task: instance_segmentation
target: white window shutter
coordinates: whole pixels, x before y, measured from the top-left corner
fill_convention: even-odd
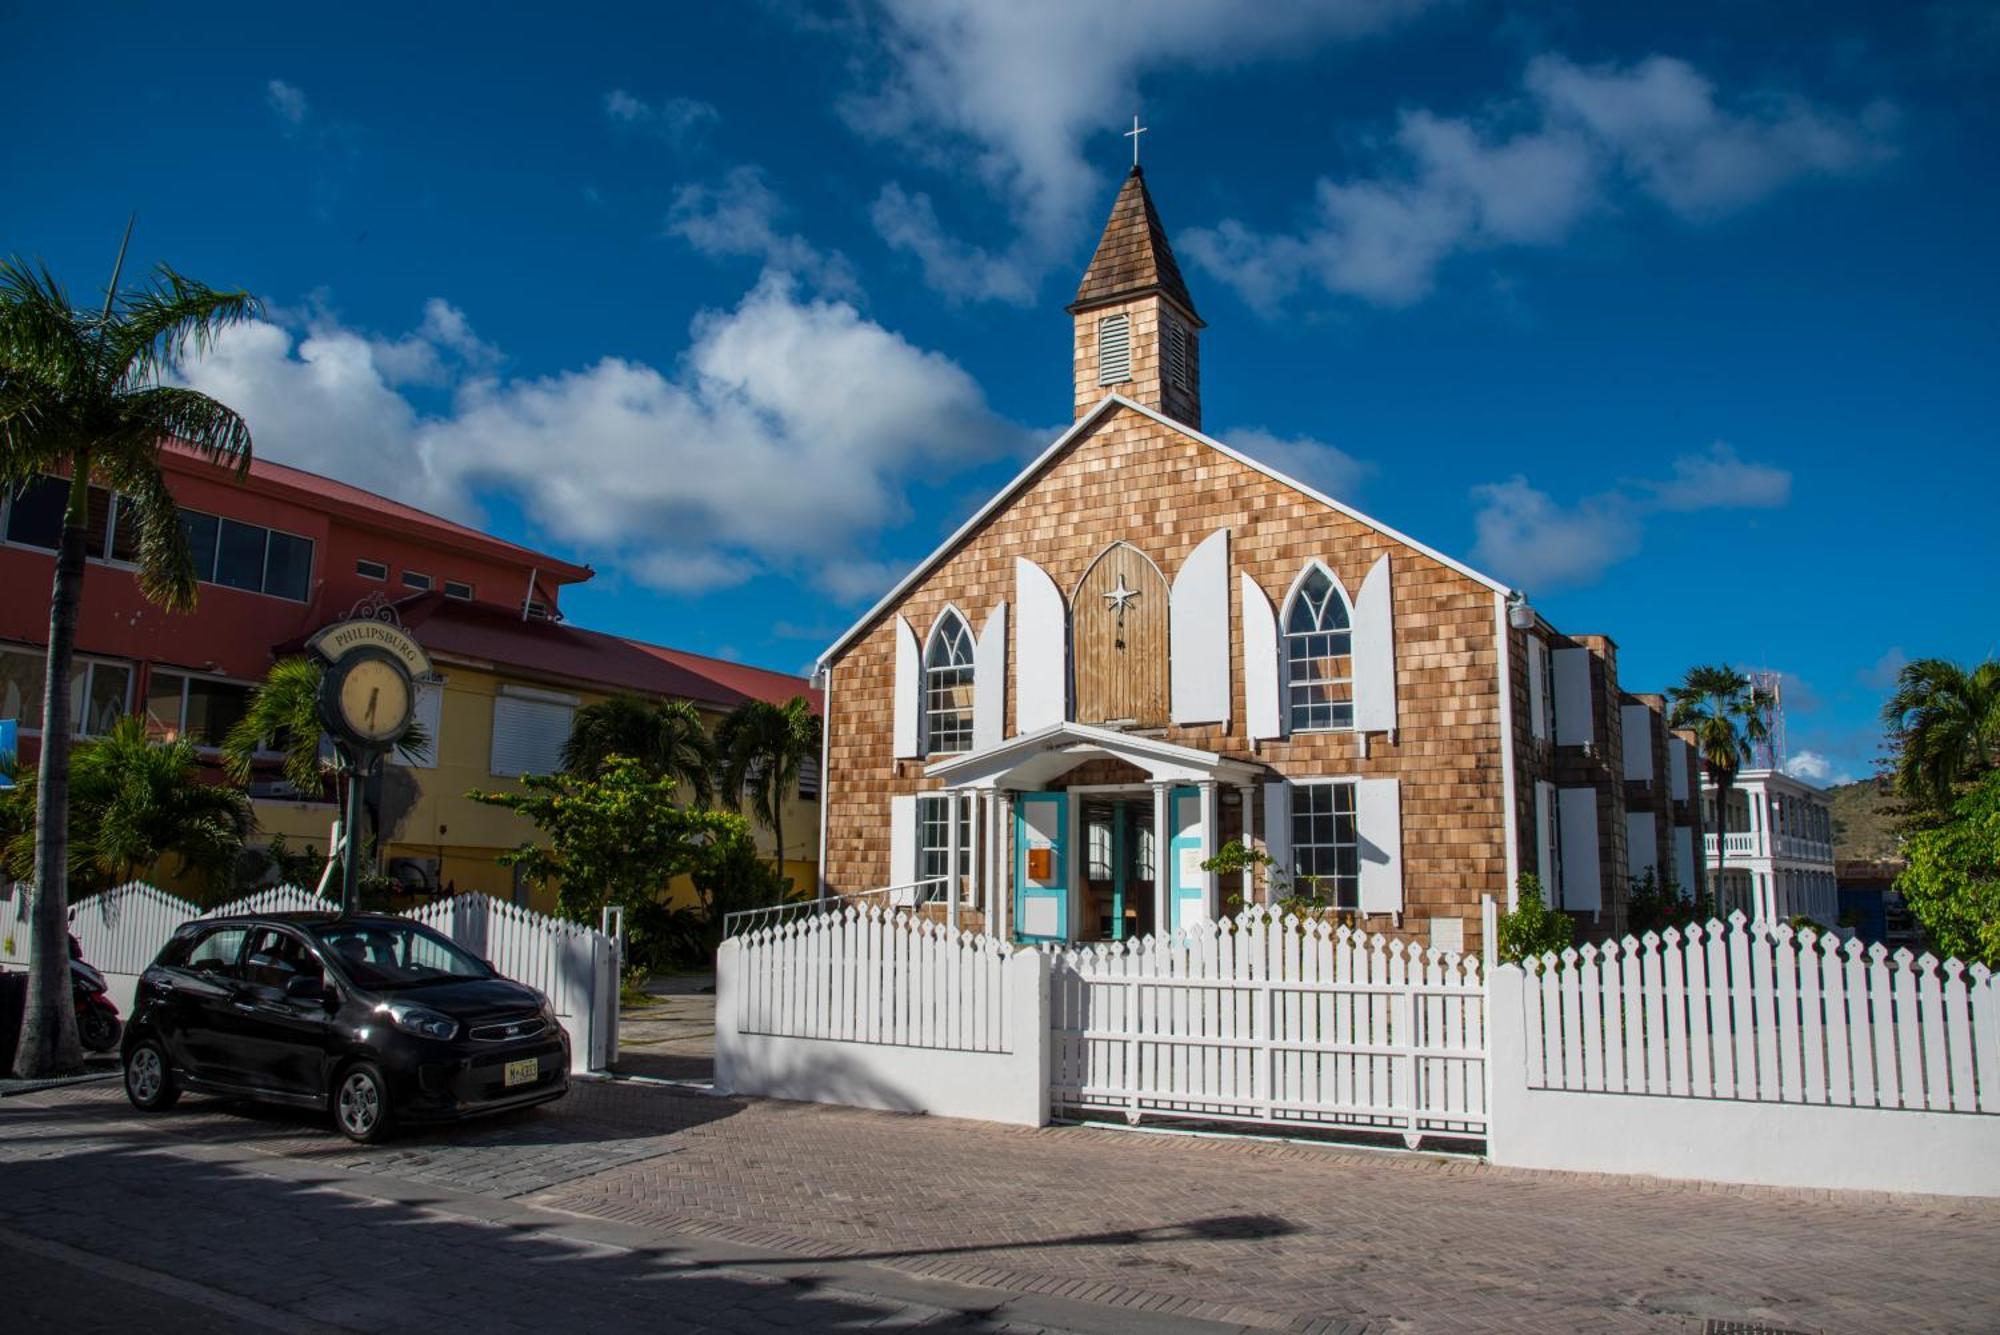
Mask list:
[[[1530,712],[1530,732],[1536,740],[1549,740],[1549,730],[1547,687],[1547,646],[1538,636],[1530,635],[1527,641],[1527,669],[1529,680]]]
[[[1654,777],[1651,719],[1652,711],[1647,705],[1622,705],[1621,714],[1623,757],[1623,777],[1628,780],[1652,782]]]
[[[1261,588],[1247,571],[1239,574],[1247,724],[1251,741],[1282,738],[1281,689],[1276,618],[1271,603]]]
[[[408,768],[431,769],[436,767],[441,747],[441,722],[442,684],[434,681],[417,682],[414,703],[414,721],[423,729],[429,740],[428,748],[421,757],[398,751],[394,758]]]
[[[1562,788],[1559,793],[1560,826],[1563,851],[1562,897],[1559,906],[1568,910],[1599,912],[1602,906],[1600,847],[1598,828],[1597,790],[1593,787]]]
[[[894,758],[919,758],[923,755],[921,731],[924,697],[921,656],[915,632],[906,618],[897,615],[894,624],[895,646],[894,695]]]
[[[1674,828],[1674,844],[1675,878],[1683,896],[1692,898],[1695,881],[1695,864],[1692,826],[1677,824]]]
[[[890,865],[888,879],[891,886],[907,886],[917,880],[918,839],[917,796],[910,794],[891,795]]]
[[[1170,597],[1170,680],[1172,721],[1177,724],[1227,723],[1230,718],[1228,560],[1229,530],[1220,528],[1201,542],[1188,557],[1173,581]]]
[[[1102,318],[1098,324],[1098,385],[1110,385],[1131,380],[1131,346],[1129,317],[1122,313]]]
[[[1554,681],[1556,694],[1556,739],[1559,745],[1586,745],[1594,740],[1594,730],[1590,683],[1590,654],[1584,647],[1553,650]]]
[[[1029,559],[1015,558],[1017,627],[1014,695],[1018,733],[1029,733],[1061,724],[1067,719],[1067,622],[1064,601],[1057,586],[1044,569]]]
[[[1654,814],[1650,811],[1628,811],[1626,815],[1628,876],[1641,879],[1649,871],[1659,874],[1657,847],[1658,842]]]
[[[1551,814],[1555,804],[1554,785],[1545,781],[1536,781],[1534,795],[1534,813],[1537,855],[1537,873],[1544,903],[1552,907],[1560,902],[1560,873],[1555,861],[1555,852],[1552,834]]]
[[[1675,737],[1668,740],[1668,761],[1670,769],[1670,791],[1672,799],[1677,802],[1689,801],[1689,748],[1684,740]]]
[[[1272,870],[1282,875],[1288,894],[1294,869],[1292,851],[1292,785],[1285,781],[1271,781],[1263,784],[1265,835],[1265,850],[1275,863]]]
[[[1354,726],[1358,732],[1394,732],[1397,726],[1396,682],[1390,557],[1386,553],[1377,559],[1362,583],[1354,608],[1353,662]]]
[[[977,640],[974,652],[973,731],[973,751],[983,751],[999,744],[1003,737],[1006,698],[1007,606],[1004,601],[995,606]]]
[[[490,772],[496,776],[515,777],[525,774],[549,774],[559,769],[562,748],[570,735],[575,705],[555,700],[503,694],[494,698]]]
[[[1356,804],[1360,862],[1359,909],[1364,914],[1401,913],[1403,908],[1402,842],[1401,835],[1399,782],[1392,778],[1357,780]]]

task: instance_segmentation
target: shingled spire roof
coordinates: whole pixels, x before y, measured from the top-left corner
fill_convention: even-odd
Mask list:
[[[1201,325],[1139,166],[1134,165],[1118,194],[1099,245],[1068,311],[1074,315],[1087,308],[1154,291],[1170,300]]]

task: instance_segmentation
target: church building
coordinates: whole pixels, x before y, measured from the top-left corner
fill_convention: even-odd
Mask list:
[[[1482,896],[1507,906],[1520,873],[1535,873],[1549,902],[1574,914],[1584,937],[1622,931],[1630,878],[1647,870],[1692,890],[1700,841],[1693,751],[1664,727],[1657,698],[1622,693],[1611,639],[1560,634],[1513,588],[1202,433],[1200,318],[1138,166],[1125,180],[1074,302],[1074,424],[824,653],[823,893],[908,906],[961,927],[1024,942],[1117,940],[1217,919],[1247,902],[1309,901],[1360,927],[1451,949],[1477,949]],[[1271,861],[1218,869],[1214,856],[1233,841]]]

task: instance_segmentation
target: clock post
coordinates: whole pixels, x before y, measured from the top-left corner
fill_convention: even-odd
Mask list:
[[[408,633],[394,623],[373,616],[333,623],[316,634],[307,644],[325,663],[315,711],[335,750],[337,767],[347,781],[343,815],[342,914],[352,914],[358,910],[361,854],[359,837],[365,780],[378,772],[387,754],[406,737],[415,719],[416,682],[433,674],[427,655]]]

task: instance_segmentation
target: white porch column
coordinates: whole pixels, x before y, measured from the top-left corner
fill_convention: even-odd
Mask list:
[[[1242,842],[1246,852],[1254,849],[1263,850],[1264,844],[1252,839],[1256,790],[1252,785],[1244,784],[1237,787],[1241,809]],[[1244,907],[1249,907],[1254,901],[1254,866],[1247,860],[1241,872],[1241,896]]]
[[[958,926],[959,903],[962,891],[960,875],[961,843],[961,818],[964,807],[965,795],[957,790],[948,789],[946,883],[947,906],[946,911],[947,926],[955,932]]]
[[[1153,892],[1154,902],[1153,929],[1156,934],[1165,934],[1171,927],[1168,906],[1172,859],[1172,830],[1169,803],[1170,786],[1166,781],[1151,781],[1154,810],[1154,861]]]
[[[1202,852],[1204,860],[1212,858],[1217,850],[1217,835],[1219,831],[1219,785],[1214,779],[1198,781],[1198,787],[1202,827]],[[1204,869],[1202,873],[1202,890],[1208,916],[1212,919],[1220,917],[1219,890],[1219,876],[1214,870]]]
[[[980,902],[984,921],[984,933],[990,937],[997,935],[995,908],[998,896],[999,849],[1002,841],[999,822],[997,794],[992,790],[987,790],[979,796],[984,840],[981,850],[982,857]]]
[[[994,855],[999,872],[994,881],[992,898],[991,931],[996,938],[1006,937],[1006,918],[1011,909],[1013,872],[1013,864],[1009,849],[1014,823],[1014,799],[1011,791],[1001,790],[995,793],[993,799],[1000,836],[995,840]]]

